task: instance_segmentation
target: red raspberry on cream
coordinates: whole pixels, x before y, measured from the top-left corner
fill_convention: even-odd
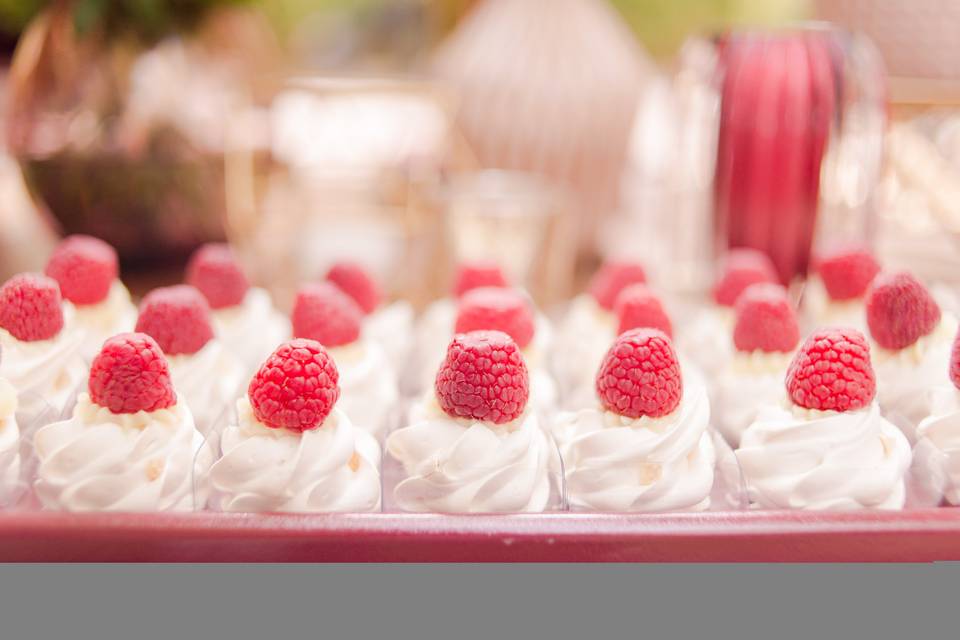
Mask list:
[[[940,321],[941,311],[933,297],[922,283],[910,273],[904,272],[883,273],[874,279],[867,294],[866,305],[867,323],[872,337],[879,346],[891,350],[903,349],[913,344],[922,337],[934,331]]]
[[[150,412],[176,405],[177,397],[172,385],[168,363],[156,340],[143,333],[125,333],[109,338],[92,362],[88,382],[88,389],[91,401],[95,404],[108,409],[113,413],[135,413],[139,411]]]
[[[222,243],[208,243],[197,249],[191,257],[186,268],[185,279],[186,283],[196,287],[204,296],[212,309],[220,309],[238,305],[243,301],[250,286],[245,274],[230,246]]]
[[[868,406],[874,399],[876,392],[876,379],[871,361],[869,347],[864,336],[857,330],[845,328],[823,328],[815,331],[809,336],[794,357],[787,371],[786,388],[789,396],[794,404],[807,409],[836,411],[841,412],[858,410]]]
[[[617,297],[624,288],[631,284],[646,283],[647,279],[643,266],[637,262],[621,260],[613,260],[605,263],[592,278],[589,287],[589,292],[600,307],[609,311],[613,311]]]
[[[370,314],[381,304],[382,295],[378,284],[364,267],[358,263],[349,261],[342,261],[334,264],[327,273],[326,280],[334,284],[347,294],[358,304],[365,314]]]
[[[44,275],[32,273],[23,273],[14,276],[0,287],[0,327],[6,330],[16,339],[27,342],[31,342],[52,339],[65,327],[60,288],[56,281]]]
[[[173,286],[157,288],[145,296],[141,303],[136,327],[136,331],[148,334],[155,339],[166,355],[193,354],[197,352],[213,339],[214,334],[211,323],[209,306],[205,298],[195,287],[188,285],[177,285]]]
[[[354,343],[360,336],[363,312],[352,298],[330,282],[306,284],[297,292],[292,313],[293,332],[295,337],[316,340],[328,348]]]
[[[645,416],[656,418],[670,414],[679,406],[683,392],[682,378],[678,358],[669,338],[663,332],[656,329],[641,328],[627,331],[616,339],[604,358],[596,377],[596,392],[602,406],[609,411],[630,418],[639,418]]]
[[[517,345],[507,334],[500,331],[476,331],[456,335],[451,342],[435,379],[435,392],[441,408],[449,415],[455,418],[467,418],[497,424],[509,422],[520,416],[526,406],[529,395],[529,374],[523,358]]]
[[[517,290],[499,287],[479,287],[466,292],[460,300],[455,326],[455,333],[464,333],[481,330],[497,330],[508,334],[522,350],[531,342],[535,332],[534,314],[529,301],[522,293]]]
[[[473,261],[462,262],[458,266],[453,288],[455,296],[460,297],[469,290],[481,287],[505,287],[509,286],[506,278],[501,268],[496,262],[490,261],[477,260]]]
[[[272,428],[282,428],[294,431],[304,431],[320,427],[332,410],[339,397],[339,373],[333,360],[322,345],[318,341],[307,339],[294,339],[283,344],[264,362],[249,384],[248,395],[255,417],[263,424]]]
[[[777,274],[772,262],[767,255],[758,250],[743,248],[730,250],[721,263],[720,276],[713,287],[713,296],[716,303],[720,305],[729,307],[733,306],[740,295],[750,284],[763,283],[774,283],[778,282]]]
[[[47,263],[44,273],[58,282],[63,298],[77,305],[89,305],[101,302],[107,297],[119,271],[116,251],[108,244],[100,239],[85,235],[72,235],[65,238],[56,248]]]

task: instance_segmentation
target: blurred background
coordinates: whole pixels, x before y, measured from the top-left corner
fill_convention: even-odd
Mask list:
[[[755,246],[771,253],[785,282],[801,281],[818,243],[839,237],[871,243],[888,264],[907,264],[924,277],[955,287],[960,229],[960,120],[955,109],[960,102],[960,3],[926,0],[0,0],[0,276],[41,267],[54,240],[64,233],[92,233],[116,245],[134,290],[178,279],[186,255],[202,241],[227,237],[240,251],[255,278],[283,300],[299,280],[317,276],[330,261],[351,255],[378,273],[394,294],[421,304],[445,291],[448,265],[468,257],[496,258],[545,305],[566,299],[605,256],[631,255],[646,262],[661,287],[683,293],[703,290],[716,255],[731,246]]]

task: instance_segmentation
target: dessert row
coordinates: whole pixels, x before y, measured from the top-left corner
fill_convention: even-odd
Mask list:
[[[840,246],[821,255],[798,311],[763,253],[733,249],[719,265],[710,301],[675,316],[649,285],[642,264],[620,260],[604,265],[555,326],[492,263],[461,264],[449,298],[435,302],[418,320],[405,302],[385,304],[375,279],[357,263],[337,263],[322,279],[299,288],[289,318],[276,310],[266,291],[251,286],[228,245],[207,245],[190,258],[183,285],[155,289],[135,308],[120,278],[113,248],[92,237],[68,237],[50,257],[44,274],[19,274],[0,286],[0,501],[12,508],[131,511],[212,509],[243,512],[312,511],[528,512],[560,509],[651,512],[735,508],[840,509],[900,509],[913,504],[960,504],[960,356],[956,321],[918,279],[906,272],[883,272],[868,250]],[[815,326],[801,342],[801,324]]]

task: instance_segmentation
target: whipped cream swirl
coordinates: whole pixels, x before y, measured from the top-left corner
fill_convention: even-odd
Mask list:
[[[717,377],[715,403],[717,428],[731,446],[738,446],[743,431],[755,420],[760,407],[778,404],[786,398],[785,378],[793,353],[765,352],[757,350],[752,352],[737,351],[729,363]]]
[[[512,422],[498,425],[472,420],[452,418],[442,411],[433,395],[429,396],[411,409],[410,425],[392,432],[387,440],[387,451],[402,464],[405,476],[394,489],[394,500],[403,511],[458,513],[481,512],[542,512],[550,503],[552,492],[551,475],[558,473],[559,461],[546,433],[541,429],[535,412],[528,409]]]
[[[167,357],[174,386],[185,399],[187,404],[192,410],[197,428],[204,434],[208,432],[217,419],[221,417],[231,404],[242,392],[241,386],[245,380],[243,364],[217,339],[212,339],[194,354],[180,354]]]
[[[363,329],[363,335],[381,346],[386,355],[391,367],[395,372],[404,369],[412,347],[414,316],[413,307],[405,301],[400,301],[379,308],[365,318]]]
[[[73,511],[128,511],[133,512],[179,510],[192,510],[194,506],[194,469],[203,467],[202,436],[196,429],[190,411],[182,401],[169,408],[148,412],[142,411],[131,414],[116,414],[93,403],[87,393],[79,396],[71,418],[42,427],[35,435],[34,447],[39,464],[34,489],[46,509]],[[197,506],[202,505],[205,498],[198,495]]]
[[[918,444],[914,454],[919,456],[923,452],[935,454],[927,456],[927,471],[934,476],[934,482],[940,494],[952,505],[960,505],[960,391],[952,385],[943,385],[932,391],[932,413],[920,423],[917,429]]]
[[[350,344],[328,349],[336,364],[340,375],[339,382],[341,393],[337,405],[350,419],[355,426],[379,437],[387,427],[391,413],[395,409],[399,396],[396,381],[386,355],[378,343],[362,339]]]
[[[237,402],[238,420],[224,431],[221,438],[222,457],[213,464],[210,474],[215,506],[226,511],[263,512],[366,512],[379,510],[381,500],[380,447],[371,435],[353,426],[347,415],[335,407],[320,427],[301,432],[269,428],[256,419],[245,396]]]
[[[243,362],[248,369],[257,368],[291,333],[290,324],[286,317],[274,308],[269,293],[262,288],[250,287],[240,304],[212,311],[212,318],[218,339]]]
[[[595,402],[594,382],[596,374],[606,353],[616,337],[617,320],[614,314],[600,307],[589,294],[581,294],[572,301],[569,309],[557,332],[557,348],[553,351],[550,365],[557,378],[562,407],[566,409],[577,409],[593,406]]]
[[[705,388],[701,386],[688,387],[680,404],[671,414],[658,418],[643,417],[636,419],[622,416],[597,407],[561,415],[553,427],[564,460],[568,500],[572,509],[627,512],[699,511],[709,509],[716,455],[709,431],[710,410]]]
[[[0,377],[0,505],[8,505],[13,501],[21,488],[21,454],[20,431],[16,417],[17,405],[17,394],[11,384]]]
[[[688,354],[706,375],[712,376],[720,372],[733,356],[734,348],[732,337],[734,326],[734,312],[730,308],[714,305],[696,310],[693,320],[680,326],[677,339],[677,345],[683,352]]]
[[[87,374],[81,352],[84,342],[84,332],[75,325],[73,305],[64,302],[64,327],[54,338],[37,341],[21,341],[0,327],[0,346],[2,353],[0,360],[0,375],[8,380],[17,391],[19,398],[19,412],[25,421],[29,421],[48,406],[59,412]]]
[[[861,297],[845,300],[835,300],[830,297],[820,277],[815,276],[808,279],[804,287],[802,297],[802,303],[808,317],[808,322],[812,327],[823,326],[841,326],[854,328],[869,336],[866,320],[865,300]]]
[[[882,416],[877,403],[873,402],[870,407],[857,411],[844,412],[809,410],[786,404],[763,408],[755,421],[743,433],[740,446],[736,451],[752,506],[762,508],[813,509],[901,509],[905,501],[905,475],[911,463],[910,446],[903,434]]]
[[[945,314],[935,330],[904,349],[893,351],[872,345],[872,359],[877,378],[877,397],[884,414],[905,433],[910,440],[914,442],[916,425],[930,414],[930,391],[942,383],[949,368],[950,353],[957,326],[956,319]]]
[[[113,335],[134,330],[137,318],[137,307],[132,303],[130,293],[118,278],[112,284],[106,297],[101,302],[75,307],[77,326],[85,332],[83,354],[86,359],[92,359],[99,351],[104,341]]]

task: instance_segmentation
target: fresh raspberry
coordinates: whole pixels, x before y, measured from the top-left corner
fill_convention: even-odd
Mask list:
[[[460,297],[469,290],[481,287],[509,287],[507,280],[498,264],[491,261],[471,261],[461,263],[458,267],[453,289],[456,297]]]
[[[456,418],[467,418],[500,424],[514,420],[524,411],[529,395],[529,377],[527,368],[517,344],[505,333],[500,331],[475,331],[456,335],[448,347],[446,357],[439,369],[435,383],[435,392],[441,408],[449,415]]]
[[[501,331],[509,335],[521,349],[526,347],[532,340],[535,330],[534,314],[527,298],[520,292],[514,289],[498,287],[479,287],[471,290],[464,294],[460,301],[455,327],[455,333],[464,333],[481,330],[494,330]]]
[[[350,296],[360,307],[365,314],[373,312],[379,305],[382,298],[379,286],[364,267],[355,262],[341,261],[331,267],[326,276],[326,280],[333,283]]]
[[[294,337],[316,340],[328,348],[352,343],[359,338],[363,313],[354,300],[331,282],[305,284],[296,294],[292,315]]]
[[[606,354],[596,376],[596,391],[603,408],[626,417],[637,418],[644,416],[655,418],[667,415],[674,411],[681,401],[683,389],[681,373],[678,358],[670,340],[661,330],[647,328],[630,329],[618,337]]]
[[[340,390],[338,384],[339,374],[333,359],[319,342],[309,339],[294,339],[280,345],[259,369],[249,384],[248,395],[255,417],[263,424],[272,428],[283,428],[295,431],[305,431],[321,426],[339,398]]]
[[[816,261],[817,270],[830,298],[834,300],[848,300],[860,298],[864,295],[873,279],[880,272],[880,265],[871,252],[864,248],[853,246],[837,246],[821,254]]]
[[[154,338],[167,356],[196,353],[214,337],[210,316],[210,310],[206,299],[195,287],[188,285],[177,285],[155,289],[145,296],[141,303],[135,331],[146,333]]]
[[[58,282],[63,298],[77,305],[88,305],[102,302],[107,296],[113,283],[118,278],[118,259],[114,248],[102,240],[86,235],[71,235],[64,239],[56,248],[47,263],[45,273]]]
[[[960,389],[960,332],[959,330],[957,336],[955,337],[951,353],[949,372],[949,376],[954,386]]]
[[[172,406],[177,402],[177,396],[172,384],[167,361],[160,347],[154,339],[143,333],[122,333],[107,339],[92,363],[88,383],[89,396],[94,403],[115,413],[135,413],[139,411],[149,412]]]
[[[740,351],[787,352],[792,351],[797,345],[800,339],[798,322],[793,308],[790,303],[785,289],[779,284],[760,283],[748,286],[737,300],[735,306],[735,324],[733,338],[736,349]]]
[[[869,405],[875,396],[876,388],[876,379],[871,363],[869,347],[863,334],[851,328],[823,328],[815,331],[808,337],[794,357],[787,371],[786,382],[787,392],[793,403],[801,407],[818,410],[849,411],[861,409]]]
[[[769,257],[762,252],[752,249],[740,248],[731,250],[722,261],[721,274],[713,289],[713,296],[716,303],[723,306],[733,306],[739,296],[749,285],[759,283],[777,283],[776,271]]]
[[[185,281],[199,290],[206,298],[211,309],[219,309],[239,305],[245,297],[250,285],[231,247],[222,243],[208,243],[197,249],[191,257],[186,268]]]
[[[60,288],[56,281],[44,275],[32,273],[23,273],[14,276],[0,287],[0,327],[4,328],[15,338],[22,341],[38,341],[52,338],[60,332],[64,325],[64,321]]]
[[[589,285],[589,292],[600,306],[607,310],[613,311],[617,297],[623,289],[629,285],[646,283],[646,272],[640,263],[628,261],[607,261],[593,277]]]
[[[633,284],[623,289],[617,297],[614,307],[615,312],[619,320],[618,335],[635,328],[654,328],[663,331],[667,336],[672,338],[672,323],[659,298],[645,284]]]
[[[879,274],[873,281],[867,294],[866,303],[867,323],[872,337],[879,346],[892,350],[899,350],[914,344],[918,339],[932,332],[940,322],[941,312],[935,300],[922,283],[911,274],[906,272]]]

